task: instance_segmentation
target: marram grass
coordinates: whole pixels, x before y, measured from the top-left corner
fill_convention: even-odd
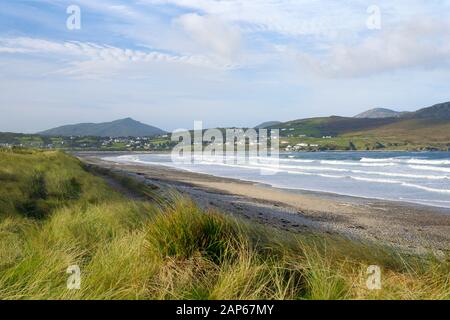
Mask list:
[[[9,151],[0,153],[0,299],[450,299],[449,256],[437,259],[432,256],[413,256],[391,248],[349,240],[341,237],[317,234],[295,234],[245,222],[219,212],[201,210],[189,199],[175,194],[163,194],[164,201],[158,201],[154,195],[147,200],[133,201],[111,190],[102,179],[85,170],[77,159],[59,152]],[[379,265],[382,271],[382,290],[369,290],[366,285],[368,265]],[[82,272],[80,290],[67,290],[67,267],[77,264]],[[122,179],[125,186],[130,184]]]

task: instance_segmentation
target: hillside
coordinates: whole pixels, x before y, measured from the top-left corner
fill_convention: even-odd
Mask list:
[[[405,112],[399,112],[392,110],[384,108],[375,108],[361,113],[353,117],[356,118],[387,118],[398,117],[402,116]]]
[[[39,133],[39,134],[47,136],[88,136],[111,137],[146,136],[154,136],[164,134],[165,131],[156,127],[144,124],[130,118],[126,118],[110,122],[102,123],[83,123],[63,126],[47,130]]]
[[[266,121],[268,122],[264,122],[254,127],[256,129],[264,129],[269,127],[273,127],[282,123],[283,122],[277,121]]]
[[[448,150],[450,146],[450,101],[420,109],[414,112],[401,113],[396,117],[342,117],[336,116],[301,119],[285,122],[271,121],[260,124],[255,128],[280,129],[281,143],[281,148],[291,145],[308,143],[315,146],[306,150],[421,150]],[[143,145],[135,145],[131,138],[111,144],[109,137],[151,136],[163,134],[161,129],[149,126],[129,118],[108,123],[95,124],[91,123],[65,126],[41,132],[42,136],[7,133],[0,133],[0,144],[5,146],[12,145],[71,149],[108,150],[129,150],[133,146],[137,150],[166,150],[171,148],[170,136],[148,138],[152,141],[139,140]],[[82,136],[73,139],[68,136]]]
[[[305,135],[311,137],[334,136],[350,132],[371,128],[375,128],[384,125],[394,123],[399,120],[392,118],[381,118],[377,119],[359,118],[352,118],[332,116],[333,117],[327,117],[304,119],[291,121],[270,127],[273,128],[281,128],[282,136],[291,135]]]
[[[403,115],[395,122],[374,128],[365,128],[362,130],[355,130],[347,135],[352,136],[371,137],[379,139],[396,139],[399,141],[406,141],[411,144],[420,145],[430,145],[437,144],[450,145],[450,102],[438,104],[429,107],[420,109],[417,111]]]
[[[409,114],[405,115],[405,118],[426,119],[441,119],[450,120],[450,102],[444,102],[446,103],[442,103],[434,105],[430,107],[421,109],[411,114]]]
[[[450,146],[450,101],[421,109],[415,112],[401,113],[394,117],[380,117],[376,118],[364,117],[356,117],[352,118],[335,116],[295,120],[276,125],[270,128],[280,128],[282,140],[281,146],[295,145],[299,143],[311,144],[315,147],[306,150],[377,150],[381,149],[392,150],[448,150]]]
[[[450,120],[441,119],[405,119],[398,122],[378,127],[378,128],[357,131],[346,134],[349,137],[363,137],[367,138],[370,137],[380,140],[388,140],[407,141],[411,144],[422,145],[430,145],[436,143],[440,143],[450,145]]]

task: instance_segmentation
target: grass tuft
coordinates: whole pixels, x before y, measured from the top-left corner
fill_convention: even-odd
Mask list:
[[[150,247],[158,250],[162,257],[168,256],[178,258],[190,258],[196,254],[200,254],[205,257],[217,263],[232,257],[239,240],[240,236],[232,222],[224,218],[224,216],[214,212],[204,212],[197,207],[190,199],[179,197],[172,200],[173,205],[161,210],[150,226],[148,232],[148,238]]]

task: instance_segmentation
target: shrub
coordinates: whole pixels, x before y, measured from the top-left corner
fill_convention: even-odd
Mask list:
[[[34,171],[28,180],[27,178],[26,184],[24,188],[25,193],[28,194],[29,199],[34,200],[45,199],[43,200],[47,199],[48,195],[44,174],[42,172],[36,171],[35,172]]]
[[[42,219],[47,217],[50,213],[52,209],[50,205],[44,201],[31,199],[32,200],[27,200],[23,202],[20,202],[16,204],[16,209],[20,212],[25,216],[31,218],[38,219]]]
[[[79,199],[82,191],[82,187],[80,182],[79,182],[77,178],[73,177],[64,181],[62,184],[62,189],[61,191],[60,198],[67,200],[75,200]]]
[[[4,182],[7,181],[17,181],[18,179],[17,175],[7,172],[3,171],[0,171],[0,181]]]

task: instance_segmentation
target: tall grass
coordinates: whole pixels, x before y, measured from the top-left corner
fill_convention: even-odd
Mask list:
[[[190,199],[169,193],[161,194],[167,201],[154,201],[157,195],[153,189],[151,197],[133,201],[112,190],[102,179],[91,174],[76,159],[59,152],[0,152],[0,299],[436,299],[450,299],[450,270],[448,256],[437,259],[432,256],[415,256],[390,248],[323,234],[295,234],[245,222],[218,212],[201,210]],[[382,290],[371,291],[366,288],[367,267],[373,263],[382,267]],[[67,268],[71,265],[78,265],[81,270],[81,289],[67,290]],[[20,204],[35,200],[46,210],[44,215],[31,215],[21,209]]]
[[[236,253],[237,248],[241,241],[240,236],[232,224],[225,217],[214,212],[203,212],[191,201],[185,198],[178,197],[173,199],[173,205],[160,210],[148,228],[148,239],[150,247],[163,257],[168,256],[186,259],[198,254],[205,258],[213,261],[219,263],[225,259],[231,259]]]

